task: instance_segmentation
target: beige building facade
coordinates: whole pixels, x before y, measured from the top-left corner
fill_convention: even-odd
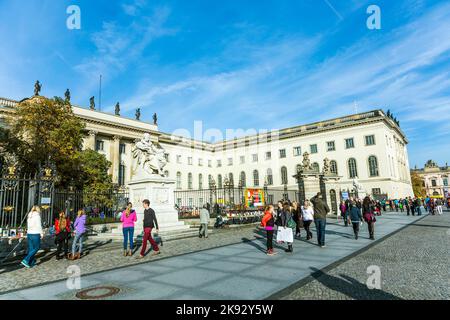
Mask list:
[[[450,168],[447,163],[443,166],[439,166],[434,160],[429,160],[425,163],[424,168],[415,168],[411,171],[418,174],[422,178],[425,189],[428,196],[435,197],[444,197],[448,199],[449,195]]]

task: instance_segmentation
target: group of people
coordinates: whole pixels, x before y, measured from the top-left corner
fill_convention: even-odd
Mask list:
[[[276,210],[272,204],[266,208],[264,216],[261,222],[261,226],[265,229],[267,236],[267,255],[273,255],[277,253],[273,250],[274,233],[277,231],[277,237],[276,241],[279,243],[287,243],[287,249],[284,251],[292,254],[294,238],[301,239],[301,230],[304,229],[306,234],[306,240],[313,240],[313,234],[310,229],[313,220],[316,228],[318,246],[324,249],[325,245],[326,218],[330,210],[327,204],[323,199],[321,193],[319,193],[311,199],[305,201],[301,206],[296,202],[278,202]],[[346,225],[351,223],[353,227],[355,239],[358,239],[359,230],[363,221],[367,223],[370,239],[374,240],[375,225],[376,219],[376,203],[367,196],[362,202],[351,199],[346,204],[344,203],[346,215],[345,216]]]
[[[61,211],[55,221],[54,227],[55,235],[55,244],[57,247],[56,254],[56,259],[59,260],[65,258],[71,260],[81,259],[83,251],[83,241],[86,230],[86,216],[85,211],[81,209],[78,212],[75,221],[72,225],[69,217],[65,215],[65,211]],[[26,256],[21,262],[22,265],[27,268],[33,268],[36,264],[36,260],[35,256],[40,249],[40,242],[44,235],[41,218],[41,211],[39,206],[33,206],[27,217],[27,237],[28,251]],[[69,240],[73,237],[71,252],[69,254]]]
[[[433,215],[437,214],[441,215],[443,212],[443,208],[446,204],[449,209],[450,207],[450,201],[446,201],[440,198],[431,198],[428,196],[424,198],[416,197],[413,198],[411,197],[396,199],[384,199],[379,201],[381,208],[386,212],[388,208],[391,211],[402,212],[406,211],[407,215],[422,215],[422,206],[425,211],[429,212]]]

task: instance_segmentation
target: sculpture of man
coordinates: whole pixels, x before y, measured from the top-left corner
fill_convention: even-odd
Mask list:
[[[90,110],[95,110],[95,99],[93,95],[90,99]]]
[[[139,107],[136,111],[135,117],[136,115],[136,120],[140,120],[141,112],[140,113],[140,109]]]
[[[356,178],[354,179],[353,180],[353,186],[354,186],[356,190],[361,191],[363,191],[363,186],[358,182]]]
[[[41,90],[42,86],[39,81],[38,79],[35,84],[35,87],[34,92],[35,96],[38,96]]]
[[[157,125],[157,115],[158,114],[154,113],[153,118],[154,125]]]
[[[164,176],[163,168],[167,163],[167,161],[164,154],[165,152],[163,148],[157,146],[151,141],[149,133],[145,133],[143,138],[134,145],[132,152],[134,158],[137,158],[137,164],[143,168],[147,173],[152,174],[158,174]]]
[[[310,163],[309,154],[310,153],[306,152],[303,155],[303,162],[302,160],[303,168],[306,170],[312,170],[311,161]]]
[[[115,115],[120,116],[120,105],[118,101],[115,106]]]
[[[65,102],[70,102],[71,97],[70,93],[70,91],[68,88],[65,93]]]
[[[322,161],[324,161],[323,169],[323,173],[325,174],[329,174],[331,172],[330,167],[330,162],[328,158],[326,158]]]

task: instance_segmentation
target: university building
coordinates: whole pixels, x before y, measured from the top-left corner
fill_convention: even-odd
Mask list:
[[[422,178],[423,184],[427,195],[433,197],[443,197],[447,198],[450,196],[449,191],[450,169],[446,162],[445,166],[439,166],[434,160],[429,160],[425,163],[424,168],[419,169],[416,167],[411,171],[417,174]]]
[[[304,153],[308,152],[313,167],[318,173],[322,171],[325,157],[329,160],[331,172],[339,176],[337,192],[353,190],[355,179],[369,195],[385,195],[394,198],[413,196],[410,175],[407,147],[408,140],[398,124],[381,110],[376,110],[318,122],[212,143],[176,136],[159,131],[158,125],[77,106],[73,106],[73,112],[86,123],[86,135],[83,148],[91,148],[106,156],[112,164],[110,171],[114,182],[126,186],[134,174],[132,148],[137,139],[141,139],[144,133],[150,133],[152,141],[161,145],[165,150],[168,162],[165,168],[165,174],[176,182],[176,188],[180,190],[195,190],[208,189],[213,182],[217,188],[222,188],[225,183],[243,187],[297,189],[297,182],[294,176],[302,162]],[[13,116],[14,108],[18,102],[10,99],[0,98],[0,125],[6,116]]]

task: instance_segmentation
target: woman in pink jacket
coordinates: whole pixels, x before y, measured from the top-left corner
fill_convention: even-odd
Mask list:
[[[137,216],[135,210],[132,209],[132,204],[133,203],[129,202],[126,209],[122,212],[121,219],[124,238],[124,256],[132,256],[133,250],[134,225],[137,220]],[[129,240],[130,244],[130,248],[128,251],[128,238]]]

